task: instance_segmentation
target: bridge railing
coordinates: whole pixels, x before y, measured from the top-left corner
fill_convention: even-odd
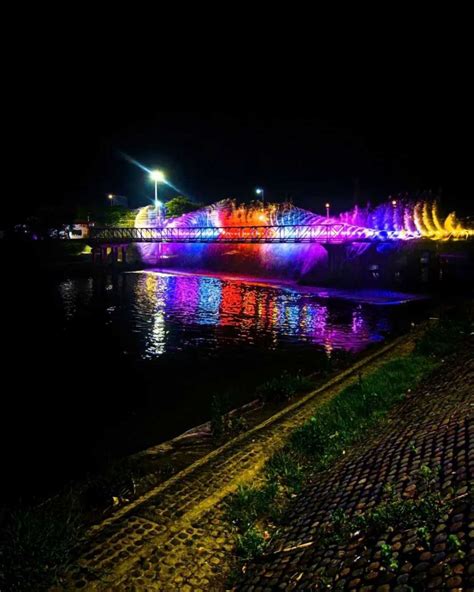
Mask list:
[[[92,242],[125,243],[135,242],[140,243],[306,243],[340,243],[357,240],[370,240],[376,238],[375,230],[339,223],[307,225],[234,226],[224,227],[168,227],[146,228],[128,228],[116,227],[92,228],[89,237]]]

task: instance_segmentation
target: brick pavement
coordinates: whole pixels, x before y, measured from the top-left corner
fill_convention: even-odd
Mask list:
[[[273,590],[349,590],[365,592],[377,592],[421,590],[474,590],[474,501],[473,496],[474,460],[474,347],[471,343],[465,351],[449,360],[422,386],[393,411],[376,436],[370,434],[368,442],[351,450],[346,458],[331,469],[315,477],[291,504],[283,527],[263,556],[249,565],[243,582],[238,589],[247,592],[261,592]],[[376,506],[383,498],[386,483],[393,485],[400,496],[407,499],[416,495],[417,476],[422,465],[439,468],[436,487],[445,498],[455,500],[449,513],[440,518],[428,542],[421,540],[416,531],[396,528],[374,540],[367,539],[362,533],[344,544],[322,545],[320,535],[332,521],[333,511],[342,509],[350,516]],[[392,569],[383,560],[381,548],[384,543],[390,545],[392,556],[399,565]],[[461,544],[460,553],[452,546],[449,536],[454,534]]]

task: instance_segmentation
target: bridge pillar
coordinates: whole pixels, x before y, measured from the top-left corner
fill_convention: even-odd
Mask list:
[[[328,272],[331,279],[336,278],[342,276],[344,270],[344,266],[346,259],[346,245],[342,244],[333,244],[329,243],[324,245],[326,250],[328,254]]]
[[[118,255],[119,247],[115,246],[112,246],[111,249],[111,263],[114,267],[117,264],[118,260]]]
[[[97,246],[93,247],[92,252],[92,260],[94,264],[106,265],[107,261],[107,247],[102,245],[99,246]]]
[[[102,265],[104,266],[110,264],[114,266],[119,263],[124,264],[127,262],[127,245],[97,245],[92,248],[91,254],[92,256],[92,261],[94,265]]]
[[[100,247],[93,246],[92,251],[91,250],[92,260],[93,264],[96,265],[100,262],[101,258],[101,251]]]

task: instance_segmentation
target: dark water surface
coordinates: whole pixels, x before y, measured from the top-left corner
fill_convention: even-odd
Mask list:
[[[18,497],[52,489],[67,480],[98,469],[108,460],[154,445],[208,419],[212,394],[227,393],[234,406],[252,399],[256,385],[283,370],[315,372],[325,360],[343,350],[354,353],[399,331],[426,314],[426,302],[395,304],[398,300],[382,292],[375,294],[376,305],[350,299],[352,295],[345,290],[345,300],[319,297],[312,289],[268,284],[256,280],[149,272],[54,280],[22,270],[5,280],[3,311],[2,433],[3,473],[6,485],[2,497]]]

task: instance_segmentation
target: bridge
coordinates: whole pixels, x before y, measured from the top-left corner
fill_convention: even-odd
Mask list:
[[[196,226],[140,228],[111,227],[97,228],[91,228],[88,242],[94,245],[104,244],[157,243],[258,243],[264,244],[279,243],[303,243],[340,244],[352,242],[366,242],[394,240],[400,238],[420,238],[415,234],[409,236],[403,231],[384,231],[336,222],[308,225],[226,226],[219,227],[209,226]]]

